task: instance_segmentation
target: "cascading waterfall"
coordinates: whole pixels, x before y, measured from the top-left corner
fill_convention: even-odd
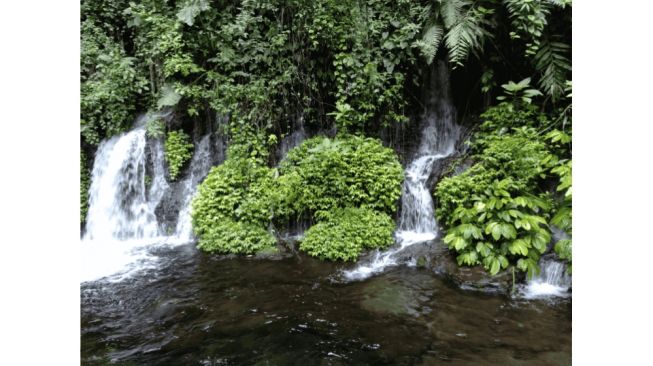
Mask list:
[[[203,136],[197,145],[190,163],[190,171],[187,177],[183,183],[184,187],[182,195],[185,199],[181,209],[175,231],[174,237],[175,241],[186,243],[194,240],[191,221],[191,214],[192,199],[198,185],[207,175],[212,165],[211,133]]]
[[[540,273],[527,282],[521,291],[524,298],[530,299],[535,298],[556,296],[561,297],[566,297],[570,295],[569,290],[571,287],[571,277],[566,273],[567,266],[565,263],[554,258],[543,258],[540,261]]]
[[[157,260],[156,256],[150,254],[149,249],[161,245],[177,245],[194,241],[190,219],[190,205],[197,186],[206,175],[213,163],[210,133],[204,136],[196,146],[187,177],[180,183],[183,187],[180,194],[183,203],[180,210],[175,232],[170,236],[163,235],[155,210],[170,187],[165,176],[164,150],[162,140],[153,140],[148,144],[145,128],[137,122],[138,127],[131,131],[111,138],[102,142],[97,151],[92,174],[92,181],[89,193],[89,209],[87,218],[86,231],[81,243],[81,248],[83,259],[82,282],[96,280],[107,276],[111,280],[119,280],[143,269],[154,268]],[[147,168],[151,168],[149,177]],[[150,157],[148,161],[148,146]]]
[[[152,238],[158,236],[158,225],[154,211],[157,202],[148,202],[145,179],[146,173],[146,146],[145,129],[137,128],[131,132],[111,138],[100,145],[97,152],[92,174],[92,181],[89,192],[89,208],[87,220],[85,240],[120,240]],[[165,189],[165,179],[161,177],[154,177],[152,193],[160,198],[160,190]]]
[[[399,264],[397,254],[412,245],[435,239],[438,232],[438,227],[434,215],[433,201],[427,182],[439,166],[440,160],[451,155],[455,152],[455,146],[460,134],[460,128],[456,123],[455,109],[450,98],[449,73],[447,66],[443,61],[439,61],[431,75],[429,95],[426,112],[422,117],[423,125],[419,149],[415,157],[405,170],[405,179],[402,189],[401,201],[402,205],[398,229],[395,233],[397,244],[394,248],[382,253],[377,252],[373,260],[367,264],[362,264],[353,270],[344,272],[345,278],[350,280],[363,279],[382,271],[386,267]]]

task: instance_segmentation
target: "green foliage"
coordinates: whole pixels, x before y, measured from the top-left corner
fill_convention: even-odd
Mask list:
[[[503,0],[508,11],[513,27],[517,30],[510,33],[511,38],[515,39],[527,37],[526,50],[526,55],[530,56],[535,55],[538,50],[543,32],[547,22],[547,17],[550,12],[550,7],[548,2],[544,0]]]
[[[564,42],[554,42],[546,38],[540,46],[540,48],[533,60],[535,69],[540,75],[539,86],[549,95],[555,100],[561,98],[566,88],[566,84],[568,80],[568,75],[571,70],[571,61],[568,57],[572,48]]]
[[[83,150],[80,150],[80,219],[81,223],[85,223],[88,210],[89,189],[91,182],[91,173],[89,169],[89,166],[86,155]]]
[[[557,216],[551,217],[555,212],[564,216],[564,210],[558,210],[549,192],[539,192],[538,188],[543,181],[552,175],[558,175],[560,179],[559,191],[571,187],[565,171],[567,165],[555,155],[555,145],[549,140],[568,141],[566,136],[553,132],[544,137],[534,128],[545,126],[548,119],[535,111],[534,107],[526,105],[519,107],[506,102],[487,110],[482,116],[485,120],[476,134],[472,147],[472,157],[477,163],[459,175],[443,179],[436,188],[438,203],[436,213],[441,222],[447,227],[446,244],[457,253],[459,265],[481,265],[493,275],[512,264],[532,277],[539,272],[538,262],[540,255],[546,251],[551,238],[549,225],[555,223]],[[564,243],[560,243],[561,251],[565,250]]]
[[[540,91],[536,89],[528,89],[530,86],[530,78],[526,78],[517,83],[510,81],[506,84],[501,85],[506,95],[497,97],[497,99],[502,101],[507,99],[511,100],[514,105],[519,101],[525,104],[531,104],[533,97],[543,95]]]
[[[382,249],[390,246],[393,242],[392,234],[395,228],[394,222],[387,214],[365,207],[363,208],[337,208],[327,211],[321,211],[317,216],[319,222],[307,231],[305,237],[300,244],[300,249],[320,259],[352,261],[356,261],[363,249]]]
[[[266,164],[267,157],[261,148],[263,139],[246,131],[240,131],[239,136],[249,135],[249,138],[237,138],[236,143],[230,146],[227,160],[220,166],[214,167],[199,187],[192,205],[192,221],[195,232],[200,238],[200,248],[225,252],[242,253],[269,245],[266,228],[287,222],[292,218],[312,216],[320,222],[309,230],[307,238],[300,248],[319,258],[353,260],[357,258],[361,250],[388,246],[392,242],[393,222],[388,214],[395,212],[403,177],[401,167],[393,151],[382,146],[378,140],[355,137],[343,137],[335,139],[320,137],[308,140],[288,153],[279,170],[268,168]],[[225,222],[229,222],[230,227],[244,230],[256,228],[255,232],[246,237],[244,233],[237,234],[237,245],[224,243],[219,229],[213,229]]]
[[[570,236],[569,239],[561,239],[555,244],[554,249],[560,258],[568,261],[568,271],[571,272],[572,268],[572,241],[571,237],[572,233],[572,160],[563,159],[551,171],[559,176],[559,183],[556,189],[559,192],[564,192],[564,198],[557,208],[557,210],[550,223],[563,230]]]
[[[178,131],[170,131],[167,136],[165,143],[165,158],[168,164],[170,178],[174,180],[177,178],[183,166],[192,157],[194,146],[189,136],[180,130]]]
[[[251,254],[272,247],[276,244],[275,238],[263,228],[257,225],[239,221],[235,221],[228,219],[225,219],[214,222],[208,230],[201,235],[198,244],[198,248],[208,252],[224,254],[232,253],[239,254]]]
[[[141,76],[136,67],[134,58],[128,57],[120,45],[110,38],[98,27],[89,21],[85,21],[82,25],[81,56],[82,77],[81,90],[81,133],[85,142],[95,145],[99,144],[101,139],[124,131],[131,123],[137,107],[134,102],[142,92],[147,90],[147,81]]]
[[[160,138],[166,135],[166,127],[165,123],[162,119],[158,118],[152,118],[147,120],[146,125],[146,133],[148,137],[155,138]]]
[[[191,217],[194,230],[199,239],[198,248],[212,252],[225,253],[251,253],[273,245],[277,242],[266,229],[274,217],[275,201],[285,190],[278,190],[274,179],[274,170],[266,167],[263,163],[263,159],[251,156],[249,152],[254,152],[258,149],[233,144],[228,151],[228,158],[223,164],[212,168],[205,180],[199,185],[197,195],[193,198]]]
[[[488,135],[495,134],[504,134],[513,130],[514,128],[527,127],[539,128],[545,126],[549,121],[548,116],[539,113],[537,106],[529,104],[521,104],[517,105],[507,102],[503,102],[488,109],[480,115],[482,122],[478,129],[478,133],[476,137],[475,145],[479,145],[478,140]]]
[[[324,137],[317,137],[308,140],[289,152],[280,169],[282,174],[297,174],[301,190],[298,199],[299,205],[313,211],[326,211],[336,207],[356,207],[364,205],[388,213],[396,212],[398,199],[401,193],[401,186],[403,179],[403,171],[395,153],[391,149],[383,147],[378,140],[352,136],[331,139]]]

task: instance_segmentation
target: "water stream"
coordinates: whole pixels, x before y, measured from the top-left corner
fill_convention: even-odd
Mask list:
[[[203,137],[195,148],[195,153],[189,167],[189,172],[181,185],[180,195],[183,203],[179,210],[176,229],[168,235],[164,233],[155,213],[157,207],[170,187],[165,175],[163,142],[157,139],[148,141],[143,123],[138,122],[145,117],[139,117],[133,130],[103,141],[98,148],[92,173],[92,181],[89,193],[89,208],[85,234],[81,242],[82,263],[81,282],[91,281],[107,277],[117,282],[144,270],[156,268],[159,258],[151,253],[155,247],[186,244],[194,240],[190,219],[190,204],[197,185],[207,174],[213,163],[210,134]],[[150,155],[151,169],[148,177],[148,151]]]
[[[460,128],[456,123],[456,113],[450,96],[449,75],[448,69],[445,63],[441,61],[436,64],[435,70],[431,73],[429,98],[426,104],[426,110],[422,118],[421,138],[419,148],[413,160],[405,170],[405,180],[402,188],[401,205],[401,212],[398,229],[395,233],[396,245],[388,251],[382,252],[377,252],[372,260],[344,273],[344,277],[349,280],[358,280],[367,278],[373,274],[381,272],[387,267],[399,264],[401,260],[397,254],[402,252],[410,246],[436,239],[438,232],[438,226],[435,218],[433,202],[430,190],[429,180],[440,167],[439,161],[455,153],[455,146],[460,134]]]
[[[539,263],[540,267],[540,271],[539,275],[535,276],[522,287],[520,292],[523,297],[529,299],[557,297],[567,297],[571,295],[569,291],[571,287],[571,276],[566,272],[567,264],[553,257],[542,257]]]

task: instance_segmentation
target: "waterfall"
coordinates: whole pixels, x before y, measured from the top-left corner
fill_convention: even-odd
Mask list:
[[[438,233],[438,226],[434,214],[433,200],[429,191],[428,181],[440,166],[439,161],[455,153],[455,146],[460,134],[460,128],[456,123],[456,113],[450,97],[449,74],[447,66],[443,61],[439,61],[431,74],[425,113],[422,117],[422,128],[419,148],[412,161],[405,170],[405,178],[402,190],[401,202],[402,206],[398,229],[395,233],[396,245],[384,253],[377,252],[373,260],[367,264],[362,264],[352,270],[343,272],[345,277],[350,280],[366,278],[375,273],[381,272],[386,267],[400,264],[396,254],[414,244],[434,240]]]
[[[571,277],[566,272],[567,264],[552,257],[542,257],[540,261],[540,273],[529,280],[525,286],[521,290],[523,297],[529,299],[554,296],[563,297],[569,296],[569,290],[571,287]]]
[[[92,181],[89,191],[89,207],[87,220],[85,240],[119,240],[153,238],[159,235],[158,225],[154,211],[157,202],[148,202],[146,182],[146,145],[145,130],[141,127],[130,132],[114,137],[101,143],[98,149],[92,173]],[[153,179],[153,195],[160,199],[161,189],[165,189],[165,178],[158,176]]]
[[[110,138],[101,143],[97,151],[92,172],[92,180],[89,192],[89,207],[85,234],[81,241],[82,261],[82,282],[95,280],[106,277],[111,280],[119,280],[141,270],[155,267],[157,259],[149,250],[161,245],[178,245],[194,241],[190,219],[190,209],[192,198],[197,186],[206,175],[214,162],[210,134],[204,135],[197,144],[184,180],[175,184],[180,189],[174,192],[166,179],[163,142],[158,139],[148,141],[141,117],[133,130]],[[161,223],[157,220],[156,209],[160,203],[168,205],[173,213],[178,212],[176,229],[171,237],[163,234]],[[162,202],[163,197],[173,192],[182,204]]]
[[[183,181],[183,191],[182,196],[185,197],[179,216],[176,227],[174,237],[176,241],[183,242],[189,242],[194,240],[194,235],[192,230],[191,217],[191,213],[192,199],[195,193],[197,186],[207,175],[212,165],[211,133],[203,136],[195,148],[193,156],[190,163],[190,171],[187,178]]]

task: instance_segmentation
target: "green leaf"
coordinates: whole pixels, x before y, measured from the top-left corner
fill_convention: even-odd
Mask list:
[[[520,255],[525,256],[528,254],[528,250],[529,246],[521,239],[517,239],[510,244],[509,249],[510,253],[514,255]]]
[[[468,243],[467,242],[464,238],[458,236],[452,241],[451,245],[458,251],[460,251],[467,247]]]
[[[495,275],[500,271],[501,265],[500,261],[496,258],[495,258],[491,260],[490,273],[491,275]]]
[[[157,107],[160,109],[167,106],[175,106],[181,100],[181,95],[176,92],[172,86],[166,84],[161,90],[161,96],[157,102]]]
[[[187,3],[184,7],[180,9],[177,15],[178,20],[190,26],[194,25],[194,20],[197,15],[202,11],[209,9],[209,5],[207,0],[192,0],[187,2]]]

